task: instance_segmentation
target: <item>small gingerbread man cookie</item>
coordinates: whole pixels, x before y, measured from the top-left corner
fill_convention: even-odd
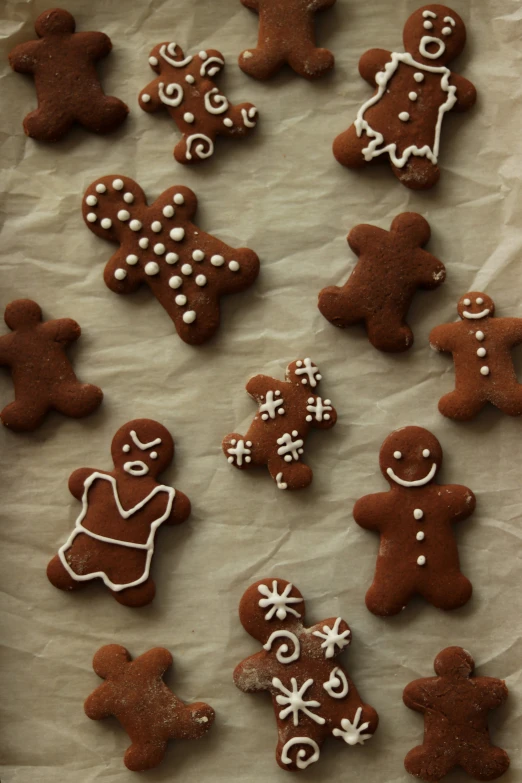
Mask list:
[[[160,647],[152,649],[133,660],[127,650],[120,645],[112,644],[100,648],[93,658],[93,669],[98,676],[105,680],[85,701],[84,708],[86,715],[93,720],[99,720],[114,716],[125,730],[132,742],[123,759],[126,767],[132,771],[145,771],[158,766],[164,757],[169,740],[198,739],[205,735],[212,726],[215,716],[214,710],[207,704],[200,702],[185,705],[164,683],[163,676],[173,663],[173,658],[169,651]]]
[[[101,134],[113,131],[126,119],[129,109],[119,98],[104,95],[95,67],[96,62],[110,53],[112,46],[110,39],[104,33],[96,32],[75,33],[75,19],[67,10],[56,8],[42,13],[36,20],[35,29],[39,39],[20,44],[9,53],[9,61],[13,70],[34,75],[39,107],[25,117],[23,125],[26,135],[42,141],[56,141],[65,135],[75,122],[89,130]]]
[[[522,318],[496,318],[494,301],[487,295],[479,292],[471,292],[460,298],[457,308],[461,321],[436,327],[430,332],[430,344],[435,351],[452,353],[455,367],[455,390],[439,399],[439,410],[443,415],[453,419],[467,421],[477,415],[488,402],[510,416],[522,415],[522,385],[518,382],[510,353],[512,348],[522,343]]]
[[[403,698],[405,705],[411,709],[424,714],[424,743],[412,749],[405,758],[405,768],[411,774],[429,783],[436,783],[456,767],[460,767],[476,780],[489,781],[496,779],[506,772],[510,763],[509,757],[504,750],[491,744],[487,718],[489,711],[497,708],[507,699],[508,691],[504,681],[495,678],[473,676],[474,661],[470,653],[460,647],[448,647],[440,652],[434,662],[436,677],[424,678],[413,681],[404,689]]]
[[[314,393],[322,377],[317,366],[308,358],[291,362],[287,368],[285,382],[263,375],[254,376],[247,384],[246,390],[259,406],[259,410],[246,434],[231,433],[223,438],[222,449],[230,464],[241,470],[266,465],[279,489],[301,489],[309,486],[313,478],[312,469],[301,461],[306,437],[311,426],[324,431],[334,426],[337,420],[337,413],[329,399],[323,399]]]
[[[69,479],[69,489],[72,495],[83,504],[72,533],[48,565],[47,576],[54,586],[65,591],[72,591],[85,586],[90,580],[101,579],[117,601],[125,606],[140,607],[152,602],[155,594],[155,585],[150,573],[157,529],[163,524],[181,524],[190,515],[190,501],[182,492],[157,482],[157,478],[171,463],[174,453],[174,442],[169,432],[160,423],[146,419],[137,419],[119,428],[110,446],[115,468],[111,473],[88,468],[74,470]]]
[[[413,345],[413,332],[405,320],[413,298],[418,289],[434,290],[444,282],[446,273],[444,265],[434,256],[423,249],[431,236],[430,225],[420,214],[406,212],[394,218],[389,232],[374,226],[362,224],[352,229],[348,236],[348,243],[360,259],[347,282],[343,287],[331,286],[320,291],[318,306],[322,314],[334,325],[344,328],[360,322],[365,324],[369,340],[376,349],[386,352],[404,352]]]
[[[181,164],[197,163],[212,156],[216,137],[221,135],[236,138],[246,137],[257,125],[257,108],[248,102],[235,106],[231,104],[214,83],[213,77],[221,71],[225,63],[223,55],[217,50],[200,51],[198,55],[185,57],[181,48],[174,42],[166,42],[153,47],[149,57],[149,65],[159,75],[142,90],[139,97],[140,107],[150,113],[166,109],[183,134],[183,138],[174,148],[174,157]]]
[[[374,735],[378,724],[378,716],[374,708],[362,701],[348,674],[335,659],[351,642],[351,632],[347,623],[340,617],[329,618],[309,627],[305,627],[305,604],[301,592],[285,579],[271,579],[260,580],[247,589],[241,600],[239,610],[240,621],[247,632],[263,645],[263,650],[242,661],[236,668],[233,676],[236,686],[246,693],[267,691],[271,694],[278,730],[278,744],[276,750],[276,759],[279,766],[288,771],[299,771],[318,761],[323,743],[329,736],[341,739],[349,746],[362,745]]]
[[[444,5],[430,4],[415,11],[406,22],[403,35],[405,53],[391,52],[380,49],[369,50],[359,60],[359,73],[376,90],[360,109],[354,124],[335,139],[333,147],[334,155],[341,164],[351,168],[360,168],[382,156],[389,159],[394,174],[406,187],[416,190],[432,188],[440,178],[438,164],[441,126],[445,114],[452,110],[462,112],[471,108],[476,100],[476,90],[471,82],[450,70],[447,65],[463,51],[466,40],[466,29],[463,21],[457,13]]]
[[[56,410],[65,415],[74,418],[83,418],[98,408],[103,398],[103,391],[96,386],[79,382],[64,349],[80,338],[81,328],[74,320],[67,318],[43,322],[41,307],[29,298],[12,301],[5,309],[4,320],[13,333],[0,336],[0,366],[10,367],[15,391],[15,401],[6,406],[0,413],[0,418],[5,426],[17,432],[33,431],[42,423],[49,410]]]
[[[258,43],[256,48],[245,50],[239,57],[239,66],[245,73],[259,80],[266,80],[275,75],[286,62],[298,75],[310,80],[318,79],[334,67],[334,56],[328,49],[316,48],[314,30],[314,15],[318,12],[332,7],[337,0],[241,0],[243,5],[259,14],[259,24]]]
[[[475,496],[468,487],[457,485],[439,485],[433,482],[442,462],[442,450],[439,442],[428,430],[410,425],[391,433],[382,445],[380,453],[380,469],[390,486],[390,491],[363,497],[356,502],[353,513],[356,523],[362,527],[380,533],[380,546],[373,583],[366,595],[366,606],[373,613],[380,616],[390,616],[400,612],[415,594],[419,594],[436,607],[447,610],[458,608],[468,601],[472,592],[471,582],[460,572],[459,557],[452,525],[469,517],[475,509]]]

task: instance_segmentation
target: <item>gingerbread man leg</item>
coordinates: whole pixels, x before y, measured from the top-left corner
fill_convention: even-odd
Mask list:
[[[472,418],[481,411],[485,405],[487,400],[472,390],[456,390],[441,397],[439,401],[438,407],[441,414],[451,419],[464,421]]]
[[[82,104],[76,110],[77,121],[87,129],[99,133],[107,133],[116,129],[123,121],[128,113],[128,108],[122,101],[115,97],[111,96],[107,96],[100,90],[94,90],[92,95],[83,96]],[[96,111],[93,111],[93,106],[96,106]]]
[[[504,384],[501,389],[501,393],[495,395],[494,399],[491,400],[493,404],[503,412],[511,416],[519,416],[522,410],[522,385],[515,381]]]
[[[459,763],[465,771],[473,778],[486,781],[493,780],[501,776],[509,768],[510,764],[509,758],[506,752],[500,748],[495,746],[482,749],[474,749],[470,757],[464,760],[459,758]]]
[[[119,591],[110,591],[112,595],[118,603],[128,607],[137,608],[145,606],[152,602],[154,598],[156,590],[155,583],[153,579],[149,577],[148,579],[139,585]]]
[[[48,400],[37,400],[33,394],[31,397],[20,397],[5,407],[1,412],[1,418],[5,426],[17,432],[22,432],[31,431],[37,428],[43,420],[49,408]]]
[[[281,52],[280,46],[275,42],[271,44],[267,43],[262,47],[258,47],[246,50],[239,55],[239,63],[240,67],[246,74],[259,80],[264,80],[269,78],[281,68],[285,64],[285,59]]]
[[[457,761],[454,754],[448,752],[452,744],[450,739],[447,743],[441,744],[441,753],[437,754],[431,746],[427,747],[423,745],[418,746],[409,751],[405,758],[404,763],[406,769],[412,775],[430,783],[437,783],[456,765]],[[442,751],[443,746],[446,752]]]
[[[313,475],[311,468],[307,465],[301,462],[296,462],[288,463],[278,455],[269,458],[267,465],[270,473],[277,485],[281,489],[300,489],[308,487],[312,481]]]
[[[438,576],[435,575],[432,583],[427,590],[418,590],[431,604],[437,608],[448,610],[456,609],[462,607],[470,599],[472,592],[472,585],[468,578],[458,571],[453,573],[445,571]]]
[[[215,147],[215,135],[209,136],[207,130],[206,134],[188,132],[184,134],[174,149],[174,156],[177,162],[184,164],[190,161],[191,163],[200,162],[213,155]]]
[[[78,590],[86,586],[87,582],[73,579],[63,565],[60,557],[57,555],[52,558],[47,567],[47,576],[52,585],[64,591]]]
[[[406,324],[392,311],[388,312],[387,316],[383,317],[382,309],[377,315],[376,321],[372,316],[367,317],[367,327],[368,337],[373,346],[382,351],[387,352],[399,352],[400,349],[406,351],[412,344],[414,338],[411,328]]]
[[[39,107],[25,117],[23,125],[26,135],[42,141],[55,141],[62,137],[72,126],[74,122],[74,116],[67,112],[56,112],[56,107],[41,101]]]
[[[334,325],[343,328],[353,325],[363,320],[365,315],[362,311],[355,295],[352,295],[351,289],[345,289],[335,286],[329,286],[321,291],[319,296],[318,307],[323,316]]]
[[[329,50],[322,48],[318,48],[311,44],[305,48],[300,47],[298,51],[291,52],[288,57],[288,63],[296,73],[306,78],[310,79],[313,73],[313,78],[319,78],[327,71],[332,70],[334,63],[334,55]]]
[[[83,384],[77,381],[54,386],[51,396],[50,402],[54,408],[65,415],[75,418],[80,418],[88,415],[92,412],[100,405],[103,395],[101,389],[91,384]]]
[[[426,157],[417,157],[411,156],[409,160],[404,167],[398,168],[392,164],[391,168],[396,177],[400,180],[403,185],[413,190],[422,190],[429,189],[437,183],[440,177],[440,170],[438,166],[434,164]]]
[[[345,166],[352,168],[363,167],[366,163],[363,151],[369,144],[368,136],[363,133],[359,138],[354,124],[349,129],[337,136],[333,144],[333,153],[338,162]]]
[[[132,744],[127,750],[124,756],[124,762],[127,768],[132,771],[142,771],[153,768],[159,765],[165,754],[167,746],[167,742],[160,741],[157,736],[153,736],[150,742],[141,740]]]
[[[412,586],[409,581],[404,581],[397,585],[397,573],[392,569],[389,574],[382,571],[374,577],[374,582],[368,590],[365,597],[365,602],[368,609],[375,615],[384,617],[394,615],[400,613],[407,604],[411,597],[413,591]],[[390,589],[390,584],[394,586],[393,593]]]
[[[250,131],[257,123],[257,108],[252,104],[241,104],[243,105],[230,106],[226,117],[233,121],[231,126],[223,125],[220,131],[220,135],[234,137],[247,135]]]

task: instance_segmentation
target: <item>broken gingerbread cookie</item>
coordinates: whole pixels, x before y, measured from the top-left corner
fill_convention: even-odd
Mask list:
[[[311,468],[301,461],[305,440],[311,427],[324,430],[332,428],[337,420],[337,413],[330,400],[321,398],[314,392],[322,377],[318,368],[308,357],[291,363],[287,368],[285,381],[280,381],[268,376],[258,375],[249,380],[245,389],[259,406],[259,410],[246,434],[231,433],[223,438],[222,449],[230,464],[241,470],[257,466],[266,466],[279,489],[303,489],[311,483],[313,476]]]

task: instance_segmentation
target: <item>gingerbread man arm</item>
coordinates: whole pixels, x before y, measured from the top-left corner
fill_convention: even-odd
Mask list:
[[[351,631],[347,623],[341,617],[332,617],[324,620],[307,629],[307,649],[313,657],[323,657],[329,660],[339,655],[351,642]]]
[[[108,55],[112,49],[112,44],[110,39],[104,32],[83,32],[75,34],[73,39],[74,45],[80,53],[86,52],[90,59],[94,62]]]
[[[13,334],[7,334],[0,337],[0,366],[9,366],[13,359],[12,353],[12,349],[14,338]]]
[[[260,374],[250,378],[245,387],[248,394],[257,402],[259,402],[260,395],[266,395],[267,391],[280,391],[283,393],[288,384],[281,381],[265,375]]]
[[[311,417],[309,421],[311,427],[322,430],[326,430],[331,428],[337,423],[337,411],[331,404],[329,399],[324,400],[317,395],[311,394],[307,399],[307,409],[308,413],[307,420],[309,415]],[[325,411],[321,410],[326,406]]]
[[[68,483],[69,491],[76,499],[81,500],[85,489],[84,484],[87,478],[95,472],[99,472],[107,475],[105,472],[90,468],[78,468],[70,475]]]
[[[476,505],[476,498],[473,492],[467,487],[460,485],[447,485],[442,488],[441,496],[451,516],[451,522],[456,522],[461,521],[469,517],[474,512]]]
[[[233,680],[236,686],[245,693],[253,693],[267,690],[270,686],[272,677],[273,665],[265,651],[261,651],[243,660],[235,669],[233,675]]]
[[[391,58],[391,52],[381,49],[376,48],[366,51],[361,57],[359,61],[359,72],[362,78],[366,80],[371,86],[375,86],[375,77],[377,73],[383,70],[387,62],[389,62]]]
[[[110,683],[102,683],[99,687],[88,696],[84,703],[84,709],[86,716],[93,720],[101,720],[110,717],[113,713],[113,708],[111,696],[111,687]]]
[[[169,104],[162,100],[162,97],[167,100],[175,100],[165,95],[164,89],[165,87],[164,80],[159,76],[147,84],[141,91],[138,98],[140,106],[146,112],[152,113],[169,108]],[[170,88],[174,91],[176,88]]]
[[[43,323],[39,328],[51,339],[65,347],[76,341],[81,335],[81,328],[77,322],[69,318],[62,318]]]
[[[382,531],[385,525],[386,511],[388,504],[388,493],[376,493],[361,497],[356,503],[353,510],[353,515],[355,520],[358,525],[365,529],[377,531]]]
[[[166,521],[167,524],[180,524],[188,518],[191,512],[191,504],[189,499],[185,494],[176,489],[176,493],[170,516]]]
[[[170,652],[166,648],[159,647],[152,649],[141,655],[133,662],[132,666],[145,671],[149,677],[152,676],[161,679],[163,675],[173,664],[173,658]]]
[[[40,45],[40,41],[35,40],[19,44],[9,53],[9,62],[13,70],[20,73],[32,73],[36,65],[38,49]]]
[[[336,0],[311,0],[307,7],[309,11],[313,12],[317,12],[325,10],[331,8],[336,2]]]
[[[107,287],[115,293],[124,295],[134,293],[144,282],[142,277],[142,273],[140,268],[136,266],[131,266],[126,263],[126,253],[120,248],[111,257],[107,263],[104,270],[104,281]],[[118,270],[123,270],[127,273],[124,278],[120,279]]]
[[[508,696],[508,690],[504,681],[496,678],[488,677],[475,677],[473,680],[475,687],[479,687],[483,693],[482,702],[487,709],[492,710],[498,707],[505,702]]]
[[[223,69],[225,63],[223,54],[219,50],[207,49],[205,58],[201,58],[198,54],[194,59],[195,63],[199,68],[200,75],[207,78],[212,79]]]
[[[421,262],[420,269],[422,270],[419,276],[419,287],[427,290],[431,290],[440,286],[446,280],[446,270],[444,265],[438,258],[424,250],[419,250],[419,259]]]
[[[241,0],[241,3],[246,7],[257,12],[259,12],[260,8],[260,4],[261,0]]]
[[[498,330],[499,327],[502,331],[502,333],[508,340],[510,346],[515,346],[522,343],[522,318],[495,318],[494,322]]]
[[[444,324],[434,328],[430,333],[429,340],[431,347],[436,350],[442,352],[453,352],[454,348],[454,341],[458,334],[460,323],[455,324]]]
[[[410,683],[404,688],[403,695],[403,701],[405,705],[411,709],[422,713],[432,704],[432,698],[430,694],[430,686],[436,678],[420,678]]]
[[[385,241],[388,233],[378,227],[365,224],[359,224],[351,229],[348,235],[347,241],[350,247],[357,256],[362,255],[367,247],[372,247],[380,240]]]
[[[452,73],[451,78],[451,83],[457,88],[456,95],[457,100],[453,107],[453,111],[462,112],[466,111],[472,108],[476,101],[477,95],[475,86],[466,78],[458,74]]]

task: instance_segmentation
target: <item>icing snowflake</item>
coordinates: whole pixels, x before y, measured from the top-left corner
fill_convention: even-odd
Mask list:
[[[305,386],[308,382],[313,387],[315,387],[322,377],[320,373],[319,368],[313,365],[310,358],[306,358],[302,361],[300,360],[296,362],[296,367],[295,374],[299,376],[304,374],[308,377],[302,378],[302,382]]]
[[[369,727],[369,722],[366,722],[359,726],[359,723],[362,711],[361,706],[356,711],[353,723],[347,718],[341,720],[341,729],[335,728],[332,733],[336,737],[341,737],[347,744],[352,746],[358,744],[362,744],[373,736],[372,734],[366,734],[362,733]]]
[[[313,700],[306,701],[304,697],[305,693],[314,683],[313,679],[307,679],[299,689],[296,678],[292,677],[291,682],[292,690],[287,689],[278,678],[274,677],[271,684],[285,695],[276,695],[276,702],[282,706],[289,705],[279,712],[279,718],[283,720],[292,714],[294,727],[299,725],[299,712],[302,712],[316,722],[321,725],[325,723],[325,719],[311,712],[308,708],[318,708],[321,706],[320,702]]]
[[[289,605],[300,602],[304,599],[290,596],[290,592],[294,586],[290,583],[287,584],[282,594],[278,594],[278,585],[277,580],[273,580],[272,585],[272,592],[266,585],[262,584],[258,586],[258,592],[267,597],[259,599],[259,607],[264,608],[271,607],[265,616],[265,620],[271,620],[276,615],[277,619],[282,620],[286,619],[287,614],[290,613],[299,618],[302,616]]]
[[[325,640],[321,645],[321,649],[325,649],[325,657],[328,659],[334,657],[336,645],[341,650],[350,644],[349,638],[351,633],[349,629],[346,630],[340,634],[339,631],[339,626],[342,621],[342,618],[338,617],[335,621],[333,628],[331,628],[327,625],[323,626],[323,632],[314,630],[313,635]]]
[[[315,398],[311,396],[308,400],[307,410],[311,415],[306,415],[306,421],[311,422],[315,416],[315,421],[321,422],[324,418],[327,422],[331,417],[329,412],[332,411],[331,400],[327,399],[323,401],[320,397]]]
[[[265,421],[276,418],[276,412],[282,416],[285,412],[284,408],[278,406],[283,406],[283,399],[280,398],[281,391],[277,390],[277,391],[267,391],[265,402],[260,406],[259,411],[261,414],[261,418]],[[279,399],[275,399],[276,396]]]
[[[303,448],[304,442],[302,439],[298,438],[298,431],[293,429],[292,433],[285,433],[276,441],[280,446],[277,452],[279,456],[284,456],[285,461],[289,462],[293,459],[297,461],[304,450]],[[296,438],[296,440],[292,440],[292,438]]]
[[[232,456],[228,456],[228,463],[234,463],[234,460],[239,467],[243,464],[243,456],[246,463],[251,462],[251,453],[252,441],[237,440],[239,441],[234,440],[230,441],[232,446],[226,452]]]

